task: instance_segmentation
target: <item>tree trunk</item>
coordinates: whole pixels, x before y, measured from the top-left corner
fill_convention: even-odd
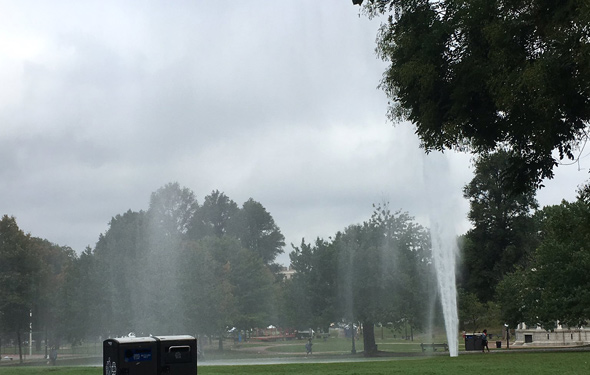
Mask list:
[[[40,337],[36,337],[38,338],[35,341],[35,350],[38,352],[40,352],[42,347],[42,339],[41,341]]]
[[[44,339],[45,343],[45,357],[47,360],[48,356],[48,337],[47,328],[45,328],[45,333],[44,331],[45,337]]]
[[[366,321],[366,320],[362,322],[363,330],[364,355],[366,357],[374,356],[377,352],[377,346],[375,340],[374,323],[371,321]]]
[[[22,343],[20,329],[17,329],[16,333],[17,333],[18,350],[19,354],[19,360],[22,365],[23,361],[22,348]]]
[[[219,351],[223,351],[223,336],[224,335],[220,334],[218,345],[218,347]]]

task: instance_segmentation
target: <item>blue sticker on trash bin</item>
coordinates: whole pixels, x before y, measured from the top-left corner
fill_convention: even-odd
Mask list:
[[[129,349],[125,351],[125,362],[136,362],[151,361],[152,359],[152,354],[151,349]]]

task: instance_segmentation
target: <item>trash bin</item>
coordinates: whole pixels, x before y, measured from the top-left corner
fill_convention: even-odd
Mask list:
[[[468,351],[481,351],[483,348],[481,337],[482,336],[476,335],[465,335],[465,350]]]
[[[154,337],[157,342],[159,360],[158,358],[160,372],[158,374],[167,375],[165,374],[184,375],[195,375],[197,372],[197,342],[193,336],[160,336]]]
[[[103,342],[103,375],[164,375],[168,374],[181,375],[189,374],[193,375],[197,374],[197,346],[196,339],[191,336],[161,336],[157,337],[129,337],[108,339]]]
[[[157,343],[156,339],[149,337],[126,337],[122,338],[107,339],[103,343],[103,375],[118,375],[122,374],[131,375],[158,375],[157,348]]]
[[[475,347],[475,343],[474,336],[472,335],[465,335],[465,350],[467,351],[471,351],[475,350],[474,345]]]
[[[502,342],[500,341],[496,341],[496,348],[501,348],[502,346]]]

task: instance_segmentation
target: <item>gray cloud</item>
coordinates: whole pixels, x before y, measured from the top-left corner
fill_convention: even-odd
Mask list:
[[[94,244],[112,216],[128,210],[147,209],[150,193],[173,180],[193,190],[200,201],[214,189],[219,189],[240,204],[251,197],[265,205],[287,237],[287,243],[333,235],[337,230],[369,218],[373,203],[389,201],[392,209],[404,209],[427,225],[428,210],[424,197],[423,155],[410,124],[389,125],[385,118],[387,103],[384,93],[376,89],[385,66],[374,54],[374,43],[379,21],[358,17],[358,9],[343,1],[146,1],[34,2],[0,2],[5,11],[0,16],[0,94],[0,179],[1,213],[13,215],[24,230],[79,251]],[[545,202],[558,203],[561,198],[573,198],[575,187],[588,176],[569,167],[543,193]],[[450,153],[450,179],[459,197],[457,211],[465,213],[469,206],[460,197],[460,189],[471,177],[468,156]],[[464,219],[458,226],[463,231],[469,226]]]

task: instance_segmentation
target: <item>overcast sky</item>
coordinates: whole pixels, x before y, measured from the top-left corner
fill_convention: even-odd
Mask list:
[[[285,236],[287,244],[329,236],[351,224],[369,219],[373,203],[389,202],[392,209],[407,211],[423,224],[428,225],[428,207],[424,185],[424,156],[411,124],[393,125],[386,120],[387,99],[377,86],[386,65],[375,56],[374,49],[379,20],[367,20],[349,0],[177,1],[8,1],[0,0],[0,214],[14,215],[22,230],[78,251],[94,245],[114,215],[148,208],[150,194],[171,181],[194,191],[200,204],[212,190],[219,189],[240,205],[250,197],[266,206]],[[556,178],[538,195],[541,205],[574,199],[576,187],[587,179],[590,162],[587,149],[579,165],[558,168]],[[444,184],[454,188],[458,233],[466,231],[468,203],[461,196],[461,189],[472,177],[469,154],[444,153],[450,169],[439,176],[448,180]]]

